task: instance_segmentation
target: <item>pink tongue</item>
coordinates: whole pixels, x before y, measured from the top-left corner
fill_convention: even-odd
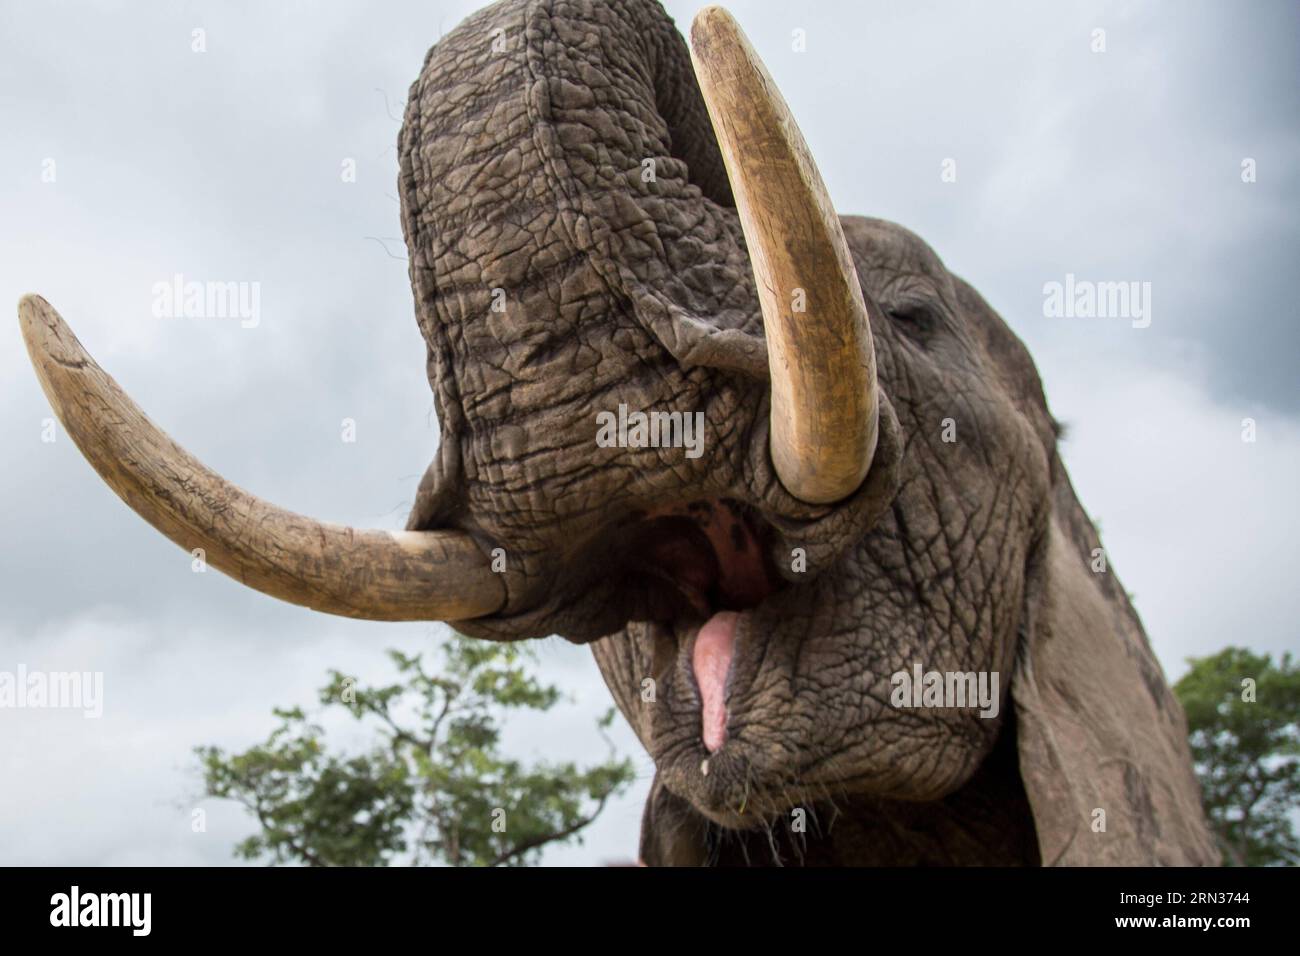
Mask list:
[[[695,640],[692,663],[702,702],[703,743],[710,754],[721,747],[726,737],[726,716],[725,683],[732,659],[736,626],[740,616],[737,612],[725,611],[716,614],[703,625]]]

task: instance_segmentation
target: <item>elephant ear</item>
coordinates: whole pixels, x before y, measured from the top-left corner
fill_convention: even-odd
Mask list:
[[[1058,460],[1054,516],[1027,583],[1028,607],[1011,692],[1017,712],[1020,771],[1033,813],[1043,865],[1213,865],[1220,859],[1205,819],[1198,784],[1193,772],[1184,713],[1165,681],[1127,594],[1103,558],[1097,533],[1085,515]]]

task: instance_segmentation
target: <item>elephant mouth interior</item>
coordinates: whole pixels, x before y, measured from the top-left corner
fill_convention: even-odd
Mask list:
[[[754,509],[728,499],[701,501],[650,511],[638,522],[629,540],[628,553],[633,556],[626,572],[645,588],[662,591],[651,605],[673,610],[657,616],[670,646],[660,647],[656,654],[666,665],[682,652],[688,653],[701,713],[701,739],[710,754],[719,749],[726,740],[727,701],[738,623],[743,612],[753,609],[785,585],[772,566],[768,551],[769,528]]]
[[[649,587],[668,588],[678,600],[671,604],[685,605],[682,616],[708,618],[721,611],[742,611],[756,606],[783,583],[771,567],[766,552],[767,528],[755,510],[727,499],[712,501],[700,501],[651,511],[636,525],[626,549],[631,556],[627,571],[642,578]]]

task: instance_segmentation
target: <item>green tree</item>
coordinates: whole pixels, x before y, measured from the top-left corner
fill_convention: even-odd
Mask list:
[[[1275,666],[1270,656],[1259,656],[1243,648],[1229,647],[1213,656],[1188,660],[1192,668],[1173,688],[1187,713],[1192,755],[1210,821],[1221,848],[1225,865],[1250,866],[1300,863],[1300,846],[1291,817],[1300,805],[1300,673],[1287,652]]]
[[[615,759],[612,744],[607,761],[583,770],[571,763],[526,765],[499,754],[499,717],[511,710],[547,711],[561,699],[557,687],[542,685],[525,670],[531,655],[521,645],[476,641],[455,634],[442,648],[437,674],[427,672],[420,658],[390,651],[399,679],[386,686],[363,688],[336,670],[318,696],[324,709],[340,708],[377,729],[381,742],[361,754],[337,755],[325,749],[323,729],[298,708],[274,710],[280,721],[265,743],[231,756],[212,746],[198,748],[206,796],[236,800],[254,814],[261,831],[236,846],[236,856],[278,863],[373,866],[394,863],[469,865],[526,865],[535,861],[545,845],[581,842],[581,832],[634,777],[631,762]],[[598,721],[602,734],[614,717],[612,708]]]

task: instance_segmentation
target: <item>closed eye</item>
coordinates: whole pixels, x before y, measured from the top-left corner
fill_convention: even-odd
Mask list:
[[[907,303],[897,305],[887,310],[890,319],[902,332],[920,344],[925,344],[938,327],[939,321],[934,311],[920,303]]]

